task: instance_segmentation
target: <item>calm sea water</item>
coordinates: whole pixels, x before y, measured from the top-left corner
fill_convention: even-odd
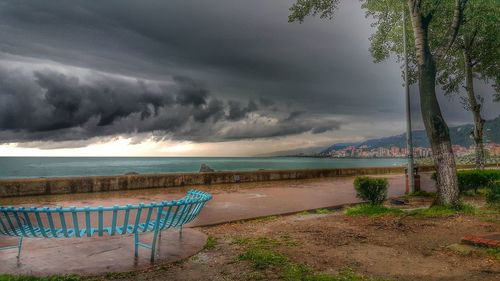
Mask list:
[[[263,169],[267,170],[286,169],[340,168],[349,167],[371,167],[404,165],[405,159],[339,159],[292,157],[0,157],[0,178],[26,178],[72,176],[103,175],[121,175],[129,172],[148,173],[193,172],[197,172],[201,164],[205,163],[215,170],[220,171],[236,170],[247,171]]]

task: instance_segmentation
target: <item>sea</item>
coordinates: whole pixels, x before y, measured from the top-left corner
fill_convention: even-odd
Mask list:
[[[300,169],[335,168],[366,167],[403,166],[407,160],[399,158],[354,159],[348,158],[324,158],[302,157],[0,157],[0,179],[84,176],[121,175],[132,172],[143,174],[187,172],[198,172],[201,164],[205,164],[217,171],[244,171],[267,170]]]

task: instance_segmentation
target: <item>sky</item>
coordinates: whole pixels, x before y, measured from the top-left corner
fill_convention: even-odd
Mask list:
[[[7,156],[249,156],[305,147],[317,147],[402,133],[405,129],[404,100],[400,66],[393,60],[375,64],[369,52],[369,37],[374,32],[358,1],[343,1],[333,21],[307,17],[304,23],[288,23],[287,19],[292,1],[283,0],[143,1],[98,1],[94,0],[70,1],[14,1],[0,1],[0,155]],[[463,109],[458,98],[451,99],[440,94],[443,114],[450,125],[471,123],[471,114]],[[484,116],[488,120],[500,115],[500,106],[491,102],[491,86],[480,82],[476,90],[485,97]],[[421,128],[417,90],[412,86],[412,110],[415,128]]]

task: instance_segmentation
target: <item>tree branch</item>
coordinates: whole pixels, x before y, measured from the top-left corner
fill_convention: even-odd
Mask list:
[[[455,0],[455,5],[453,18],[449,28],[448,29],[446,37],[448,38],[443,46],[436,51],[436,58],[443,58],[447,54],[449,50],[452,46],[456,38],[463,19],[463,11],[468,0]]]

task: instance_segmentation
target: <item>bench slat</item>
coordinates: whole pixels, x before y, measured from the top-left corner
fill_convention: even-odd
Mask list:
[[[126,233],[128,225],[129,216],[130,210],[130,208],[127,208],[125,211],[124,221],[122,226],[121,229],[122,230],[121,233],[122,235]],[[129,205],[128,205],[126,206],[131,206]]]
[[[49,208],[45,207],[44,210],[46,213],[50,229],[53,238],[54,237],[58,237],[58,235],[54,225],[53,217],[52,216],[52,212],[49,211]]]
[[[37,224],[40,229],[41,235],[45,238],[49,237],[47,235],[46,230],[40,215],[40,212],[35,212],[35,216],[37,223]]]
[[[85,207],[85,215],[86,231],[87,237],[91,237],[92,233],[91,228],[90,209],[89,207]]]
[[[65,214],[62,210],[62,207],[57,210],[59,214],[59,217],[64,236],[66,237],[70,237],[68,231],[66,222],[65,218]]]
[[[103,236],[103,207],[101,206],[99,206],[98,211],[98,234],[99,236]]]
[[[140,203],[136,213],[136,217],[133,230],[131,231],[134,233],[136,232],[138,228],[140,223],[141,213],[142,213],[142,209],[144,206],[144,204],[142,203]]]
[[[115,205],[113,208],[112,219],[111,234],[109,235],[114,235],[116,231],[117,218],[118,206]]]
[[[75,235],[78,237],[81,237],[79,226],[78,218],[77,214],[76,209],[75,207],[70,207],[71,209],[72,220],[73,224],[74,234]]]

